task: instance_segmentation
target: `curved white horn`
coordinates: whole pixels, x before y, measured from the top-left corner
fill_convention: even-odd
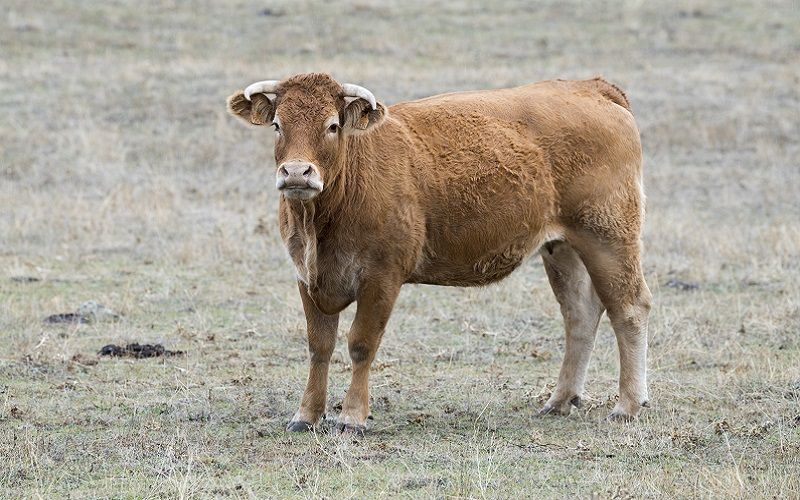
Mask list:
[[[262,93],[267,94],[275,92],[280,81],[276,80],[267,80],[254,83],[248,86],[244,91],[244,95],[247,100],[251,100],[252,94]]]
[[[345,96],[356,97],[361,97],[369,102],[373,110],[377,109],[377,105],[376,100],[374,96],[370,91],[363,87],[357,85],[351,84],[343,84],[342,87]]]

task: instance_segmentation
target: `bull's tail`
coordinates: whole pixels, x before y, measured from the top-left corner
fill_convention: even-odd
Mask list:
[[[594,89],[607,99],[623,107],[629,111],[631,111],[630,103],[625,94],[619,87],[607,81],[601,77],[596,77],[593,79],[586,82],[595,88]]]

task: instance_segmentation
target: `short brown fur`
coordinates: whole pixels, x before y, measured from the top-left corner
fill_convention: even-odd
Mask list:
[[[404,282],[457,286],[487,285],[508,275],[529,255],[540,250],[550,281],[564,315],[568,346],[557,387],[541,413],[563,414],[580,403],[588,361],[600,316],[607,310],[620,347],[620,399],[610,418],[631,420],[647,402],[646,370],[647,322],[651,298],[640,265],[640,237],[644,203],[641,179],[641,149],[638,131],[624,92],[601,78],[583,81],[547,81],[509,89],[450,93],[373,110],[363,98],[347,103],[341,86],[326,74],[307,74],[283,80],[273,98],[255,94],[251,104],[239,92],[229,98],[229,111],[250,124],[267,124],[277,116],[282,127],[275,146],[276,164],[300,159],[317,167],[326,187],[309,201],[280,197],[280,231],[296,268],[307,321],[311,364],[305,396],[288,429],[305,430],[317,422],[326,410],[327,368],[335,340],[339,312],[355,301],[358,308],[347,339],[354,373],[339,419],[340,428],[363,432],[368,416],[368,373],[399,291]],[[329,116],[338,114],[343,130],[333,138],[322,135]]]

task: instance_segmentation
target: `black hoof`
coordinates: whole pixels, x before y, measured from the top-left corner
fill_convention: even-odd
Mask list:
[[[289,432],[306,432],[310,431],[313,427],[311,423],[303,421],[290,421],[285,429]]]
[[[366,426],[362,425],[357,425],[341,423],[337,423],[336,428],[336,434],[350,435],[356,437],[361,437],[365,435],[366,431]]]
[[[606,418],[607,421],[617,423],[621,423],[625,424],[634,422],[637,417],[616,411],[612,411]]]
[[[556,407],[550,406],[546,406],[544,407],[538,411],[538,415],[541,416],[545,416],[554,414],[558,414],[558,411]]]
[[[583,403],[579,396],[575,396],[569,401],[569,405],[565,407],[563,404],[552,405],[546,404],[538,413],[539,416],[545,416],[549,415],[560,416],[568,416],[571,412],[571,405],[577,408],[581,408]]]

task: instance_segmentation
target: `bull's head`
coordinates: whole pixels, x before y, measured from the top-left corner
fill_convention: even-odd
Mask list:
[[[230,113],[252,125],[274,127],[276,135],[275,145],[276,177],[277,188],[287,198],[308,200],[317,196],[336,174],[344,159],[347,135],[362,134],[374,129],[385,119],[387,109],[377,101],[370,91],[357,85],[347,84],[341,85],[326,74],[301,74],[282,81],[263,81],[251,84],[243,91],[237,92],[228,98],[228,109]]]

